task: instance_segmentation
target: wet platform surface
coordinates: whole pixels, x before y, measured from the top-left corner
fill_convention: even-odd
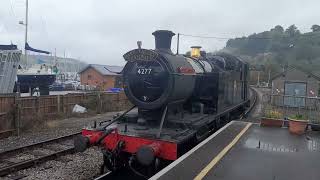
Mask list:
[[[218,133],[213,135],[208,138],[207,142],[202,143],[158,173],[152,179],[164,179],[168,180],[172,179],[192,179],[196,178],[203,179],[208,179],[227,180],[232,179],[261,180],[300,180],[304,179],[313,180],[320,180],[320,132],[308,132],[306,135],[298,136],[290,134],[287,128],[275,128],[261,127],[257,124],[252,124],[224,156],[220,154],[239,134],[249,124],[244,122],[234,122],[230,123]],[[213,162],[218,156],[222,157],[215,163]]]

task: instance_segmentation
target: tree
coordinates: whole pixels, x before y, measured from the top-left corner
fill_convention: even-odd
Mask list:
[[[284,28],[280,25],[275,26],[273,29],[270,30],[273,32],[283,33],[284,32]]]
[[[316,25],[312,25],[311,30],[312,28],[312,32],[319,32],[320,30],[320,26],[315,24]]]
[[[294,25],[289,26],[286,30],[285,32],[291,37],[293,37],[299,34],[300,34],[300,32],[297,27],[293,24]]]
[[[281,72],[281,66],[288,64],[304,67],[314,73],[320,74],[320,25],[315,24],[311,28],[314,32],[301,33],[295,25],[290,26],[284,30],[280,25],[270,28],[271,30],[253,34],[247,37],[236,38],[234,39],[230,39],[227,43],[226,49],[231,50],[227,52],[230,52],[247,58],[243,59],[251,59],[247,61],[253,64],[262,64],[268,66],[267,69],[271,69],[272,72],[277,71]]]

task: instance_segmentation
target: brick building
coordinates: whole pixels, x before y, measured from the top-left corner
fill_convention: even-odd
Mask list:
[[[111,88],[118,87],[122,87],[122,83],[121,78],[122,80],[121,74],[120,74],[123,68],[124,67],[118,66],[99,65],[95,64],[90,64],[87,66],[79,72],[81,85],[86,85],[95,86],[99,89],[102,90],[107,90]]]

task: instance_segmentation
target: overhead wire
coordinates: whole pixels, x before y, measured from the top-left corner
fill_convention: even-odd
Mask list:
[[[197,35],[189,34],[179,33],[180,36],[192,37],[195,38],[212,39],[222,40],[237,39],[245,38],[246,39],[269,39],[271,40],[276,38],[270,37],[249,37],[250,35],[246,37],[247,36],[241,37],[227,37],[211,36],[207,36]],[[309,37],[316,36],[320,36],[320,34],[316,33],[318,34],[302,34],[299,36]],[[284,37],[278,37],[282,39],[282,38],[287,39],[293,38],[294,37],[286,36]]]
[[[213,39],[222,39],[222,40],[226,39],[230,39],[231,38],[223,37],[209,36],[194,35],[189,34],[179,33],[179,35],[190,37],[198,38]]]

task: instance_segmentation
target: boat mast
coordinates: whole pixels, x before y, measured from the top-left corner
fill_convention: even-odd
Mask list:
[[[58,64],[56,54],[56,47],[54,50],[54,59],[55,65],[58,69]]]
[[[25,53],[25,58],[26,68],[28,65],[28,55],[27,51],[26,46],[28,39],[28,0],[26,0],[26,7],[25,22],[25,51],[24,49]]]

